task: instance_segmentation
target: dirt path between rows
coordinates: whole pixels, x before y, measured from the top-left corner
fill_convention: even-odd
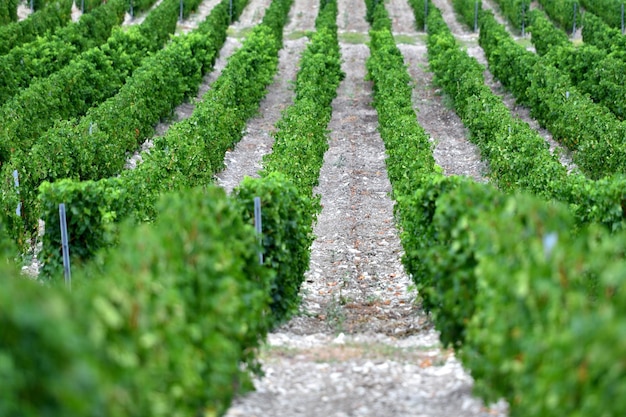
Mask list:
[[[227,414],[228,417],[279,416],[289,417],[310,416],[506,416],[505,404],[488,410],[471,393],[472,381],[450,350],[442,349],[432,324],[416,302],[416,295],[401,263],[402,250],[394,223],[390,184],[386,174],[384,145],[377,131],[377,114],[371,105],[372,87],[366,76],[365,62],[369,54],[365,6],[363,0],[339,0],[339,23],[343,69],[346,74],[333,105],[329,143],[316,192],[321,195],[323,208],[315,228],[317,238],[313,245],[309,272],[301,292],[303,299],[300,314],[269,336],[261,355],[265,376],[255,381],[256,391],[237,399]],[[423,121],[428,123],[435,143],[458,141],[457,151],[442,151],[442,165],[447,154],[450,172],[463,172],[480,178],[480,164],[464,137],[462,123],[448,123],[455,115],[446,108],[429,84],[429,76],[425,71],[425,48],[422,39],[421,44],[402,46],[409,54],[413,76],[425,78],[418,81],[416,89],[416,109],[427,109]],[[267,141],[276,108],[268,108],[269,101],[281,107],[290,101],[292,92],[282,86],[285,81],[279,76],[261,107],[258,126],[254,120],[248,128],[249,135],[228,155],[228,169],[219,176],[225,188],[232,185],[225,178],[241,178],[241,172],[230,174],[230,170],[252,172],[259,167],[261,154],[272,144]],[[406,0],[389,1],[389,8],[397,19],[406,17],[407,8],[395,8]],[[317,10],[317,0],[295,0],[294,9]],[[408,20],[400,26],[409,38],[421,39]],[[286,30],[286,39],[292,30],[298,32],[305,30],[300,24],[290,24]],[[283,53],[280,65],[294,65],[285,62]],[[467,158],[463,145],[472,155]],[[283,72],[293,74],[294,68]],[[457,167],[452,160],[460,160]]]

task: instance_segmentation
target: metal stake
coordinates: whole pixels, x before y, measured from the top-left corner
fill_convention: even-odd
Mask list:
[[[261,201],[260,197],[254,197],[254,209],[255,229],[258,236],[259,241],[262,245],[262,228],[261,205]],[[262,266],[263,262],[263,254],[262,249],[259,252],[259,262]]]
[[[69,252],[69,243],[67,225],[65,204],[61,203],[59,206],[60,223],[62,244],[63,262],[65,283],[67,288],[71,290],[71,274]]]
[[[574,35],[576,31],[576,22],[577,8],[577,4],[575,1],[573,4],[573,22],[572,35]]]
[[[475,1],[475,7],[474,26],[474,32],[477,32],[478,30],[478,18],[479,2],[477,1]]]
[[[524,37],[525,37],[525,9],[526,5],[525,2],[522,2],[522,16],[521,23],[522,27],[521,28],[521,36]]]
[[[13,173],[14,181],[14,185],[16,189],[16,193],[19,195],[20,194],[19,187],[19,175],[17,170],[14,170]],[[20,217],[21,217],[21,210],[22,202],[20,201],[17,206],[16,211],[16,215]]]

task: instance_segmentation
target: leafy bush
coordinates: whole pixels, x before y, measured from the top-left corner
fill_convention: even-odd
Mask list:
[[[245,179],[235,191],[235,196],[247,206],[246,219],[252,216],[252,198],[259,195],[264,206],[263,219],[264,230],[268,218],[267,234],[263,233],[267,265],[277,270],[277,279],[272,290],[272,309],[277,323],[285,320],[296,311],[299,301],[299,290],[309,265],[310,249],[313,240],[312,227],[321,208],[318,197],[313,197],[313,188],[317,183],[324,153],[328,147],[326,128],[332,113],[331,105],[340,81],[344,75],[341,69],[336,20],[337,6],[335,1],[323,1],[316,22],[316,31],[301,58],[295,89],[296,96],[293,104],[285,110],[276,126],[275,141],[272,153],[263,157],[263,169],[259,180]]]
[[[424,308],[429,312],[434,307],[427,291],[430,276],[422,273],[424,264],[420,261],[422,240],[428,233],[420,227],[424,225],[416,219],[428,218],[427,207],[419,207],[412,204],[411,196],[421,191],[424,183],[432,177],[436,179],[442,178],[437,169],[432,153],[432,146],[426,133],[418,123],[412,103],[412,90],[410,77],[406,69],[402,55],[395,43],[385,7],[381,4],[376,6],[377,10],[373,15],[384,20],[372,26],[378,28],[370,30],[370,56],[367,62],[368,77],[373,81],[374,97],[373,104],[378,113],[379,129],[388,156],[386,160],[387,170],[397,204],[395,210],[402,232],[401,239],[405,252],[402,261],[406,269],[415,282],[423,301]],[[439,21],[428,18],[427,27],[429,31],[435,29]],[[439,11],[434,7],[430,9],[429,16]]]
[[[72,416],[122,416],[108,412],[107,394],[111,394],[112,382],[106,383],[106,373],[91,342],[84,317],[74,316],[69,293],[62,289],[45,288],[25,278],[19,278],[16,269],[9,271],[6,265],[0,264],[2,290],[0,294],[0,376],[3,382],[0,386],[0,415],[22,417],[74,415]],[[112,394],[109,401],[114,399]]]
[[[577,0],[538,0],[545,12],[557,25],[557,26],[565,31],[571,31],[581,26],[582,16],[580,9],[580,2]]]
[[[537,9],[530,11],[529,15],[531,19],[531,25],[528,29],[531,33],[531,40],[537,53],[541,56],[546,55],[552,48],[559,47],[566,47],[571,45],[569,39],[565,33],[557,28],[548,18],[544,13]]]
[[[528,14],[531,2],[530,0],[494,0],[499,6],[502,13],[513,26],[519,30],[525,29],[529,24],[529,19]]]
[[[53,32],[65,25],[70,21],[73,0],[56,0],[43,10],[35,12],[26,19],[19,22],[15,22],[4,26],[0,26],[0,55],[8,53],[12,48],[34,40],[39,36],[45,35],[48,31]]]
[[[0,105],[3,105],[21,89],[29,85],[34,79],[45,77],[62,68],[83,51],[103,44],[111,34],[113,28],[122,22],[124,14],[124,0],[112,0],[91,13],[83,14],[78,22],[69,24],[52,34],[47,34],[21,46],[12,49],[8,54],[0,56]]]
[[[476,29],[477,31],[478,16],[482,9],[482,0],[453,0],[453,6],[455,11],[459,17],[461,22],[465,25],[472,30],[474,30],[476,24]]]
[[[613,28],[620,29],[621,27],[621,8],[624,3],[622,0],[581,0],[580,2],[586,10],[585,17],[592,15],[590,14],[601,17],[607,25]],[[587,23],[585,20],[585,26]]]
[[[622,60],[626,60],[626,36],[623,35],[620,30],[611,27],[606,24],[598,17],[592,13],[588,12],[584,14],[584,22],[582,30],[582,36],[585,44],[590,44],[619,56]]]
[[[247,224],[254,224],[254,197],[260,197],[262,209],[262,241],[263,265],[276,273],[270,289],[272,320],[274,326],[286,321],[296,312],[300,302],[299,291],[309,266],[310,248],[314,238],[312,230],[312,213],[316,213],[312,206],[312,202],[283,175],[276,172],[259,179],[245,178],[233,192],[233,198],[241,208],[242,217]]]
[[[254,355],[268,328],[269,288],[273,278],[272,271],[259,265],[257,255],[260,248],[253,228],[243,222],[240,211],[220,188],[210,187],[167,196],[158,205],[159,216],[155,224],[123,227],[119,248],[102,255],[101,263],[74,269],[74,289],[71,294],[55,286],[49,288],[4,274],[0,299],[0,374],[7,383],[0,385],[0,414],[20,416],[50,415],[95,416],[145,416],[222,415],[237,391],[250,386],[250,373],[259,370]]]
[[[20,0],[8,0],[0,5],[0,25],[5,25],[9,24],[18,20],[17,12],[17,8]]]
[[[132,412],[127,415],[222,415],[239,389],[249,385],[249,373],[258,369],[254,354],[266,334],[270,284],[272,280],[272,271],[258,264],[259,244],[252,226],[244,224],[238,209],[218,187],[194,189],[164,197],[159,204],[157,220],[152,224],[125,227],[121,234],[120,246],[105,255],[103,261],[76,278],[77,286],[82,284],[86,300],[90,300],[93,313],[87,314],[92,331],[99,336],[99,347],[118,371],[124,375],[118,383],[124,389],[132,402],[125,404]]]

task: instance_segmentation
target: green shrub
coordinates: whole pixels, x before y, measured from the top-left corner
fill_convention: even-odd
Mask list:
[[[271,307],[274,325],[280,324],[288,319],[296,312],[300,302],[299,291],[309,266],[310,248],[314,238],[312,230],[312,213],[316,212],[312,206],[312,201],[297,189],[283,174],[272,173],[261,179],[244,178],[242,182],[233,192],[233,198],[241,208],[242,217],[247,224],[254,224],[254,198],[259,197],[261,201],[263,265],[274,271],[276,276],[270,289],[271,299]]]
[[[12,49],[8,54],[0,56],[0,105],[3,105],[23,88],[29,85],[34,79],[46,77],[62,68],[83,51],[103,44],[111,34],[113,28],[122,22],[124,14],[124,0],[113,0],[90,13],[83,14],[78,22],[69,24],[52,34],[48,33],[30,42]]]
[[[222,190],[216,187],[206,187],[177,193],[164,197],[159,204],[157,220],[152,224],[126,226],[121,234],[119,246],[109,252],[91,269],[77,275],[76,284],[91,303],[83,303],[83,307],[93,309],[89,322],[93,332],[99,336],[99,346],[107,357],[124,376],[118,383],[127,391],[132,403],[126,404],[134,415],[221,415],[229,405],[235,393],[243,386],[249,386],[250,372],[258,369],[255,357],[257,348],[267,333],[268,321],[269,286],[273,278],[272,271],[259,265],[257,253],[260,248],[253,227],[243,223],[240,212]]]
[[[612,28],[619,29],[621,28],[621,6],[625,3],[621,0],[581,0],[580,2],[586,11],[585,16],[586,18],[592,14],[600,17],[604,21],[606,25]],[[585,20],[585,25],[588,23]],[[618,34],[617,30],[615,33]]]
[[[17,8],[20,0],[8,0],[0,5],[0,25],[5,25],[9,24],[18,20],[17,12]]]
[[[571,31],[581,26],[582,16],[580,8],[580,2],[577,0],[539,0],[539,3],[545,12],[550,18],[553,21],[557,24],[557,26],[565,31]]]
[[[584,16],[584,22],[582,30],[582,35],[584,43],[598,47],[619,56],[623,61],[626,57],[626,36],[623,35],[620,30],[609,26],[593,13],[587,12]]]
[[[252,227],[244,223],[238,207],[218,188],[210,187],[170,195],[162,199],[157,209],[159,215],[154,224],[127,225],[123,228],[119,247],[102,255],[87,268],[74,264],[72,293],[58,286],[47,287],[5,274],[5,265],[0,263],[3,290],[0,294],[0,375],[7,382],[0,385],[0,414],[15,416],[55,415],[90,416],[146,416],[223,415],[236,392],[250,386],[250,373],[258,371],[255,354],[269,327],[269,291],[274,272],[258,264],[259,243]]]
[[[70,21],[73,0],[57,0],[51,4],[44,10],[38,11],[29,16],[27,19],[0,27],[0,55],[6,54],[15,47],[34,40],[39,36],[45,35],[48,31],[53,32],[65,25]]]
[[[112,383],[107,386],[105,364],[100,362],[83,321],[88,318],[74,315],[69,293],[63,289],[50,289],[24,278],[19,278],[16,269],[9,271],[6,265],[0,264],[1,286],[0,299],[0,377],[4,381],[0,385],[0,415],[22,417],[74,415],[72,416],[122,416],[108,412],[107,393],[111,394]],[[116,400],[112,394],[108,400]]]

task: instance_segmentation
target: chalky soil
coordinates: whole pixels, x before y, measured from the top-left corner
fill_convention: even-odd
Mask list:
[[[473,382],[450,350],[442,348],[432,324],[417,302],[415,293],[401,263],[402,250],[393,218],[393,201],[390,197],[391,187],[386,173],[384,145],[377,131],[377,114],[371,105],[372,87],[366,76],[365,63],[369,54],[364,0],[338,0],[342,66],[346,76],[333,103],[333,116],[329,125],[330,139],[316,192],[321,195],[323,209],[317,221],[309,271],[302,289],[303,300],[300,313],[270,336],[260,355],[265,375],[255,380],[255,391],[236,399],[227,416],[319,417],[362,416],[506,416],[506,405],[500,404],[487,409],[471,392]],[[263,120],[267,129],[249,128],[247,137],[227,156],[227,168],[219,177],[219,182],[229,189],[234,178],[241,178],[241,166],[258,167],[263,148],[270,152],[271,143],[260,147],[250,146],[256,139],[265,144],[268,136],[267,125],[277,104],[291,100],[292,91],[284,88],[286,77],[294,77],[297,61],[289,54],[282,54],[278,77],[262,104],[258,120]],[[449,167],[458,160],[471,171],[468,175],[479,176],[479,155],[466,141],[462,127],[448,125],[461,123],[449,114],[430,85],[417,79],[415,107],[436,119],[423,121],[432,128],[433,137],[441,131],[457,144],[439,151],[438,162],[448,159]],[[425,63],[424,35],[416,32],[405,0],[391,0],[386,4],[394,21],[394,31],[402,31],[402,38],[417,46],[403,48],[403,53],[422,54],[406,61]],[[284,38],[290,39],[314,20],[318,9],[318,0],[295,0]],[[466,168],[451,167],[450,172],[465,172]],[[466,149],[469,155],[458,156]]]

